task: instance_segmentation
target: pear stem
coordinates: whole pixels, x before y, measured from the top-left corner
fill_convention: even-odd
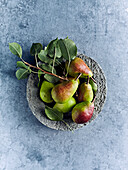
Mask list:
[[[94,103],[96,98],[96,95],[95,95],[93,100],[92,103]]]
[[[73,134],[74,132],[68,124],[69,123],[66,123],[63,119],[62,121],[70,130],[70,132],[71,130]]]
[[[97,84],[94,78],[90,77],[93,81],[93,82]]]
[[[77,77],[76,80],[77,81],[80,77],[82,74],[81,72]]]
[[[89,79],[90,79],[88,75],[87,85],[88,83],[89,85]]]

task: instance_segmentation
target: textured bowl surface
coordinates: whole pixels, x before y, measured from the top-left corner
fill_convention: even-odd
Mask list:
[[[39,90],[37,86],[38,82],[38,78],[37,75],[33,74],[31,74],[28,79],[27,86],[27,98],[29,105],[30,108],[35,117],[43,124],[50,128],[58,130],[70,130],[63,122],[59,121],[52,121],[47,118],[44,111],[45,107],[44,103],[42,102],[39,96]],[[97,83],[98,87],[98,89],[96,97],[94,104],[95,104],[94,112],[92,117],[91,120],[84,124],[79,124],[79,125],[75,123],[70,119],[65,119],[65,120],[69,125],[72,130],[74,130],[84,126],[88,124],[98,116],[102,109],[106,98],[106,89],[107,91],[106,84],[106,79],[102,69],[101,68],[98,63],[89,57],[86,56],[82,54],[79,54],[78,57],[82,58],[92,71],[94,75],[93,76]]]

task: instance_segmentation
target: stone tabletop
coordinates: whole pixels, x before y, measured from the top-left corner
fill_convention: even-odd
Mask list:
[[[44,0],[1,0],[0,3],[0,170],[127,170],[128,164],[128,112],[128,0],[121,1],[101,0],[56,0],[52,1]],[[27,80],[18,81],[15,76],[16,64],[18,58],[10,53],[8,46],[8,42],[17,42],[22,45],[24,59],[32,63],[35,61],[29,54],[29,50],[33,42],[40,42],[45,46],[53,39],[57,37],[64,38],[67,36],[75,42],[78,48],[78,52],[82,53],[89,56],[100,64],[106,76],[108,89],[106,102],[102,111],[95,121],[84,127],[75,131],[74,133],[66,131],[57,131],[44,126],[36,119],[30,110],[26,98],[26,86]]]

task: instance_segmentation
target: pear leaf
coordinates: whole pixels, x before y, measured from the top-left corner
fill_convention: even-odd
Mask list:
[[[44,63],[40,65],[41,68],[46,71],[51,72],[52,72],[52,66],[47,64],[44,64]],[[53,73],[56,74],[56,71],[54,67]]]
[[[22,50],[21,46],[17,43],[13,42],[14,43],[9,43],[9,48],[12,53],[12,54],[16,55],[21,58],[22,58]]]
[[[41,50],[39,54],[38,53],[38,57],[41,61],[45,63],[52,64],[53,60],[47,56],[47,50]]]
[[[17,61],[17,67],[24,68],[30,71],[31,71],[30,67],[25,65],[22,61]]]
[[[59,81],[59,78],[56,77],[52,75],[46,74],[45,73],[44,77],[46,80],[52,83],[55,83]],[[52,71],[52,66],[51,65],[41,64],[41,68],[45,70],[46,71],[47,71],[51,73]],[[53,69],[53,73],[56,74],[56,71],[54,67]]]
[[[48,82],[53,83],[53,84],[58,82],[59,80],[60,79],[52,75],[46,74],[45,73],[44,77]]]
[[[53,40],[48,44],[47,49],[48,55],[52,58],[54,58],[55,52],[55,48],[56,50],[56,57],[59,58],[62,56],[59,44],[58,43],[58,38],[55,38],[57,39]]]
[[[61,58],[62,55],[59,44],[58,45],[58,40],[57,43],[55,47],[56,55],[57,58]]]
[[[60,47],[62,55],[66,60],[69,60],[69,52],[66,46],[64,41],[62,40],[64,39],[60,39],[59,41],[58,39],[58,43]]]
[[[63,113],[58,111],[58,110],[51,108],[47,106],[45,106],[45,113],[47,117],[51,120],[55,121],[59,121],[63,120]]]
[[[69,66],[71,61],[71,57],[69,53],[69,50],[66,45],[64,40],[62,39],[61,39],[57,42],[59,43],[62,54],[65,59],[68,60],[68,63],[66,77],[68,74]]]
[[[70,39],[67,38],[63,40],[69,52],[71,60],[72,59],[75,57],[76,57],[77,53],[77,48],[74,42]]]
[[[58,40],[58,38],[57,38],[53,40],[47,45],[47,51],[49,56],[52,58],[54,57],[54,51],[56,44]]]
[[[41,53],[40,52],[43,48],[42,44],[38,43],[33,43],[30,50],[30,54],[33,56],[39,54],[37,53]]]
[[[45,73],[44,77],[46,80],[52,83],[55,83],[59,81],[59,78],[56,77],[52,75],[46,74]],[[52,71],[52,66],[51,65],[41,64],[41,66],[40,66],[42,69],[51,73]],[[54,67],[53,72],[55,75],[56,73],[56,71]]]
[[[31,72],[29,70],[22,68],[18,69],[16,72],[16,76],[18,80],[24,79],[28,77],[28,76]]]

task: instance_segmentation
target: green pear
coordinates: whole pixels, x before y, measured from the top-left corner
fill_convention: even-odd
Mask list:
[[[76,80],[68,80],[70,81],[65,81],[57,85],[53,88],[51,92],[52,96],[52,97],[56,103],[64,103],[68,101],[74,94],[76,91],[78,87],[78,81]]]
[[[91,118],[93,114],[94,108],[94,103],[88,102],[88,101],[86,102],[82,102],[78,104],[73,108],[72,113],[72,119],[75,123],[80,124],[82,124],[88,122]]]
[[[92,71],[90,69],[81,58],[76,57],[75,59],[71,61],[68,72],[69,74],[70,75],[74,77],[78,76],[79,73],[82,73],[82,76],[80,77],[84,77],[87,76],[92,77],[93,75]],[[65,66],[67,70],[68,64],[68,62],[67,61]]]
[[[94,92],[98,91],[97,90],[97,85],[90,77],[89,82],[90,86],[91,85]],[[85,81],[87,82],[88,81],[88,77],[85,77]]]
[[[96,92],[97,90],[97,84],[91,79],[89,79],[89,82],[92,87],[93,91]]]
[[[48,103],[52,103],[53,101],[51,94],[51,91],[54,86],[55,85],[47,81],[43,81],[40,89],[40,97],[44,102]]]
[[[90,84],[82,83],[80,86],[78,94],[78,100],[79,102],[86,101],[92,101],[93,97],[93,93],[92,86]]]
[[[54,108],[61,112],[66,113],[70,111],[71,111],[71,110],[76,103],[76,101],[72,96],[67,102],[62,104],[58,103],[55,104],[53,108]]]

